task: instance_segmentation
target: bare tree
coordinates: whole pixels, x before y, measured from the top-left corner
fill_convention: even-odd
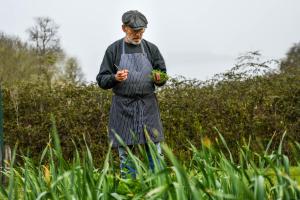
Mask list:
[[[29,34],[29,38],[32,43],[39,61],[39,74],[44,75],[49,86],[51,87],[51,81],[53,76],[57,70],[55,63],[64,55],[60,46],[60,39],[58,35],[58,31],[59,27],[51,18],[47,17],[37,17],[35,20],[35,25],[29,28],[27,31]]]
[[[69,57],[71,58],[68,58],[64,66],[63,79],[67,82],[74,84],[76,84],[80,83],[84,81],[84,75],[81,68],[78,63],[77,59],[73,57]]]

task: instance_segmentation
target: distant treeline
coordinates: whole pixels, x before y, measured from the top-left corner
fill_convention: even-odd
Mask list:
[[[28,37],[28,41],[22,41],[17,37],[8,35],[0,31],[0,84],[2,85],[11,86],[20,81],[34,81],[47,83],[48,88],[55,83],[67,83],[78,84],[84,82],[84,76],[76,58],[67,56],[66,52],[62,48],[60,44],[60,38],[58,35],[59,26],[51,19],[47,17],[39,17],[35,19],[35,24],[27,29]]]

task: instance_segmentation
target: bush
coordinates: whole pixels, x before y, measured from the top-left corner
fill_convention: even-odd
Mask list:
[[[190,156],[187,150],[189,139],[196,147],[200,145],[202,138],[207,137],[214,141],[217,135],[214,126],[224,135],[229,147],[236,154],[236,143],[250,137],[258,143],[253,143],[257,151],[268,143],[273,134],[276,133],[273,146],[277,146],[282,134],[286,131],[289,138],[300,141],[300,74],[299,70],[287,73],[277,73],[270,70],[266,73],[253,75],[253,71],[249,75],[239,71],[244,64],[239,64],[233,70],[205,82],[180,78],[170,79],[167,85],[159,89],[158,96],[166,141],[180,158],[186,158]],[[61,141],[65,158],[71,158],[75,147],[72,141],[80,148],[83,144],[83,134],[95,157],[97,163],[101,163],[102,159],[106,152],[108,146],[107,131],[108,115],[112,93],[108,90],[102,90],[95,84],[77,86],[73,85],[64,85],[54,84],[51,90],[45,85],[34,83],[23,82],[12,88],[4,88],[4,120],[5,142],[12,146],[17,142],[19,143],[19,150],[36,158],[48,142],[51,121],[50,116],[51,112],[55,117],[58,131]],[[288,152],[287,143],[284,150]]]

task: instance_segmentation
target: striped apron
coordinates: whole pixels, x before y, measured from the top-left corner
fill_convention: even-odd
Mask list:
[[[126,145],[145,144],[146,140],[145,131],[147,133],[152,141],[156,143],[162,141],[164,138],[161,120],[160,119],[159,109],[157,99],[155,93],[155,87],[151,77],[152,65],[145,52],[142,42],[141,43],[142,53],[125,54],[125,43],[123,39],[121,59],[119,65],[121,69],[128,69],[128,79],[117,84],[113,89],[114,94],[112,98],[112,104],[110,109],[109,124],[109,138],[114,147],[119,146],[119,143],[115,136],[117,133]]]

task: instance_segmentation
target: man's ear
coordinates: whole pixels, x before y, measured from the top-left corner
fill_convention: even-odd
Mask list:
[[[126,25],[123,24],[122,27],[123,32],[127,33],[126,32]]]

